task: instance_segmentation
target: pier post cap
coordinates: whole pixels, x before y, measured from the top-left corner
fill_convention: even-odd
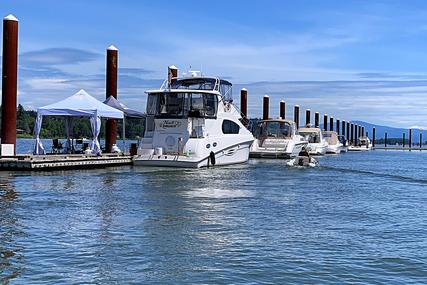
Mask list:
[[[246,88],[242,88],[241,91],[247,91],[247,89]]]
[[[299,105],[295,105],[294,107],[299,107],[297,108],[301,107]]]
[[[114,51],[118,51],[118,50],[114,45],[110,45],[107,49],[107,50]]]
[[[285,101],[283,100],[281,100],[280,103],[285,103]]]
[[[265,98],[269,98],[269,96],[267,95],[262,96]]]
[[[9,21],[17,21],[18,23],[18,19],[12,14],[7,15],[5,18],[4,16],[4,20]]]
[[[168,66],[169,69],[176,70],[178,69],[175,65],[172,65]]]
[[[306,111],[312,111],[310,109],[306,109]]]

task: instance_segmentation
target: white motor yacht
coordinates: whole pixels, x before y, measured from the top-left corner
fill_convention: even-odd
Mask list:
[[[359,137],[359,138],[356,145],[352,145],[348,147],[348,151],[368,151],[372,149],[372,145],[370,140],[369,137],[363,136],[364,137]]]
[[[295,158],[308,143],[303,137],[299,135],[294,121],[282,119],[261,120],[255,130],[255,140],[250,149],[250,157],[259,158]]]
[[[133,161],[135,165],[165,166],[178,167],[189,167],[194,168],[243,163],[249,159],[249,149],[254,139],[253,135],[241,122],[242,117],[232,102],[232,84],[225,80],[214,77],[204,77],[198,72],[191,72],[191,77],[165,81],[160,89],[148,91],[146,125],[144,138],[140,142],[137,153]]]
[[[307,149],[309,152],[309,154],[316,155],[323,155],[326,153],[328,144],[325,139],[324,139],[322,130],[319,128],[309,127],[305,127],[307,128],[300,128],[298,131],[301,136],[305,138],[304,139],[308,141],[308,144]]]
[[[333,131],[324,131],[323,134],[324,139],[325,139],[328,144],[327,148],[326,153],[333,154],[338,154],[345,151],[345,148],[343,144],[339,139],[337,132]]]

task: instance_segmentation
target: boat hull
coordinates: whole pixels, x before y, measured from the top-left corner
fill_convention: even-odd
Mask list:
[[[169,154],[155,155],[138,155],[133,158],[133,164],[136,166],[158,166],[167,167],[190,168],[197,168],[238,164],[247,162],[249,158],[249,148],[252,142],[253,141],[238,144],[216,152],[214,154],[215,164],[208,154],[204,157]]]
[[[285,149],[284,148],[280,149],[272,149],[259,147],[255,149],[251,149],[250,154],[250,158],[259,158],[280,159],[290,159],[296,157],[302,150],[306,145],[307,147],[307,142],[299,142],[301,143],[296,143],[291,146],[290,146]]]

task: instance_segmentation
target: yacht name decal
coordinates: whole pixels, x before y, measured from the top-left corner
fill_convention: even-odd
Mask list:
[[[179,121],[169,120],[165,120],[160,123],[160,127],[164,129],[169,128],[177,128],[181,126],[183,124]]]

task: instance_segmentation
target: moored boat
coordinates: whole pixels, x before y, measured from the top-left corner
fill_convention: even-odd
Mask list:
[[[309,127],[305,127],[307,128],[300,128],[298,131],[299,133],[308,143],[307,149],[311,155],[323,155],[326,153],[328,144],[325,139],[324,139],[322,130],[319,128]]]
[[[333,131],[324,131],[323,134],[324,139],[325,139],[328,144],[327,148],[326,153],[331,154],[338,154],[345,151],[345,148],[343,144],[339,139],[337,132]]]
[[[257,158],[293,158],[297,156],[308,143],[303,137],[299,135],[294,121],[278,118],[280,119],[273,119],[263,120],[259,122],[255,131],[255,140],[250,149],[250,157]]]
[[[246,162],[249,157],[249,149],[254,139],[252,134],[242,123],[242,118],[239,112],[232,103],[232,85],[229,81],[214,77],[203,77],[200,72],[191,72],[191,76],[182,78],[169,78],[160,89],[148,91],[146,125],[145,135],[141,142],[134,160],[134,165],[166,166],[177,167],[187,167],[196,168],[217,165],[226,165]]]

